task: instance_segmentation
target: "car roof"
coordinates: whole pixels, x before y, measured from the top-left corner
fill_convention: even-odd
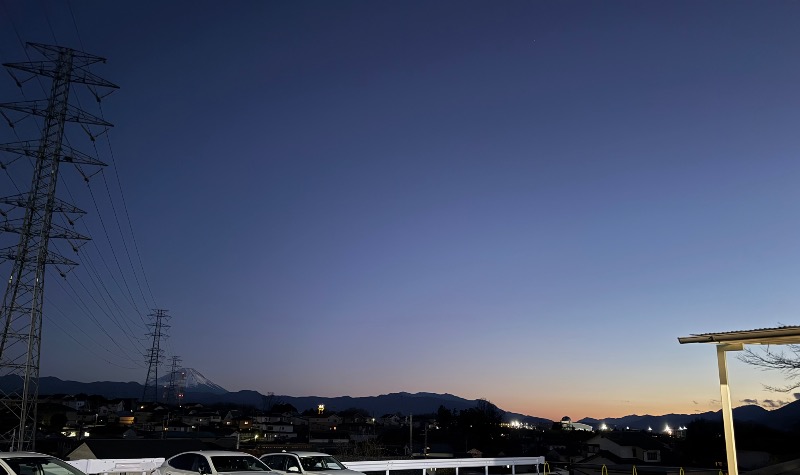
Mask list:
[[[4,458],[35,457],[41,457],[58,458],[53,456],[41,453],[33,452],[0,452],[0,458]]]
[[[189,453],[195,454],[199,454],[209,456],[230,456],[234,455],[241,456],[253,456],[247,453],[236,451],[214,450],[202,450],[200,451],[188,451],[180,453],[175,455],[176,456]]]
[[[299,456],[330,456],[329,454],[325,453],[309,451],[295,451],[293,452],[289,452]]]

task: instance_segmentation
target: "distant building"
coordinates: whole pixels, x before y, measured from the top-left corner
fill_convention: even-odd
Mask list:
[[[398,426],[401,424],[402,420],[398,415],[394,414],[385,414],[378,419],[378,424],[386,426]]]
[[[585,424],[577,422],[572,422],[569,417],[566,416],[561,419],[561,426],[562,430],[577,430],[590,431],[590,432],[594,430],[592,426]]]

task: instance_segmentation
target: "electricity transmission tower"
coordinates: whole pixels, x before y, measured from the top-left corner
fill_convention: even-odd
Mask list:
[[[164,398],[165,402],[178,405],[180,401],[181,394],[179,386],[180,382],[178,380],[181,376],[179,369],[179,365],[181,361],[181,358],[177,356],[173,356],[171,366],[169,382]]]
[[[154,402],[158,402],[158,396],[159,392],[158,383],[158,366],[162,363],[164,351],[161,348],[161,339],[166,336],[165,330],[170,326],[163,323],[171,318],[165,313],[168,311],[161,309],[154,309],[155,313],[149,315],[155,321],[147,325],[153,330],[147,335],[153,337],[151,349],[146,354],[148,365],[148,372],[143,391],[142,402],[150,401]]]
[[[91,73],[87,68],[96,63],[105,62],[104,58],[64,47],[33,43],[27,44],[44,58],[37,61],[3,64],[21,88],[20,70],[31,77],[42,76],[51,79],[49,99],[0,104],[0,113],[12,128],[17,123],[10,118],[16,115],[43,117],[40,140],[25,140],[0,145],[0,152],[17,157],[31,157],[34,167],[29,192],[0,198],[0,203],[17,209],[22,218],[5,220],[0,226],[0,230],[19,234],[18,245],[0,249],[0,257],[14,262],[0,308],[0,321],[3,327],[0,343],[0,376],[14,376],[14,390],[0,390],[0,411],[13,421],[14,427],[3,427],[2,438],[10,443],[10,450],[33,450],[35,446],[40,359],[42,311],[46,265],[72,266],[77,264],[49,248],[50,239],[65,238],[77,249],[73,242],[89,239],[76,232],[53,222],[53,214],[62,214],[71,225],[75,216],[85,212],[55,197],[60,162],[82,165],[106,165],[96,159],[63,144],[66,122],[80,122],[86,131],[89,124],[109,128],[111,124],[70,104],[69,98],[73,83],[85,85],[100,100],[95,88],[117,88],[117,86]]]

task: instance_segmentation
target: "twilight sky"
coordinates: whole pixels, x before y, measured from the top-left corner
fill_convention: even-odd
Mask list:
[[[166,353],[230,390],[250,389],[287,395],[366,396],[398,391],[448,392],[467,398],[485,397],[504,409],[554,419],[718,410],[719,393],[713,345],[678,345],[678,336],[795,324],[800,306],[800,143],[797,132],[800,121],[800,2],[340,1],[207,2],[0,0],[0,61],[27,61],[19,40],[62,44],[109,58],[91,70],[122,87],[102,102],[102,114],[116,126],[96,142],[99,158],[116,165],[91,178],[92,196],[75,170],[65,167],[61,195],[90,212],[82,221],[95,240],[81,250],[81,266],[64,278],[48,274],[41,372],[64,379],[144,381],[147,309],[164,307],[172,317]],[[756,400],[765,407],[795,400],[793,395],[763,391],[762,384],[780,384],[782,378],[731,360],[733,401]],[[16,193],[10,182],[27,186],[30,167],[17,163],[0,177],[3,195]],[[0,76],[0,102],[24,100],[10,76]],[[25,82],[24,99],[43,98],[45,85]],[[73,146],[94,152],[81,129],[72,127]],[[6,125],[0,124],[2,142],[17,140]],[[95,101],[83,95],[82,106],[99,115]]]

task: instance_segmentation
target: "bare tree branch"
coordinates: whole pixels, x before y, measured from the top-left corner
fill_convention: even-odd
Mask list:
[[[747,347],[739,357],[740,360],[747,364],[755,366],[766,371],[778,371],[785,374],[788,384],[784,386],[779,387],[764,385],[765,389],[778,392],[789,392],[800,387],[800,345],[787,345],[788,351],[774,351],[768,346],[764,349],[754,350]]]

